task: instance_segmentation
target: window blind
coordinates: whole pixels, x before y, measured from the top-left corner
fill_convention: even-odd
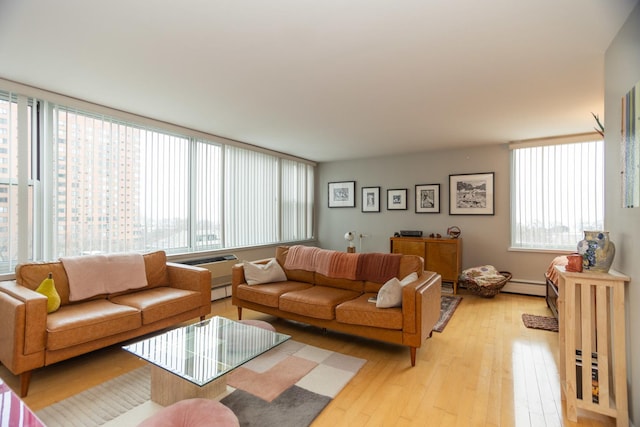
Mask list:
[[[149,250],[170,248],[176,250],[188,248],[189,180],[189,139],[60,107],[54,107],[54,120],[57,125],[57,136],[54,149],[56,154],[54,173],[57,189],[54,202],[57,214],[55,218],[57,234],[55,241],[55,256]]]
[[[282,224],[282,231],[281,240],[286,241],[304,240],[312,237],[311,221],[312,217],[312,206],[313,188],[312,175],[309,170],[310,166],[299,162],[283,159],[281,162],[281,202],[282,211],[281,216]]]
[[[511,152],[512,199],[511,208],[512,247],[534,249],[554,249],[575,250],[577,242],[581,240],[584,230],[598,230],[604,227],[604,145],[602,140],[521,147],[514,145]]]
[[[225,218],[224,235],[224,247],[232,247],[249,246],[278,242],[278,159],[274,156],[233,146],[225,146],[225,179],[224,214]]]
[[[184,253],[307,239],[313,235],[313,186],[315,167],[313,163],[236,143],[223,143],[206,139],[198,132],[177,133],[177,126],[164,126],[149,119],[134,123],[105,113],[108,108],[100,108],[97,113],[0,90],[0,273],[11,273],[18,262],[56,259],[62,256],[109,252],[164,250],[170,253]]]

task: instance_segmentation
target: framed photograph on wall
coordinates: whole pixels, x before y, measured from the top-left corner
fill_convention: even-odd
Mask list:
[[[374,187],[362,187],[362,212],[380,212],[380,186]]]
[[[450,215],[494,215],[494,172],[488,173],[465,174],[455,175],[449,175],[449,186],[450,198],[449,211]]]
[[[355,207],[355,181],[345,181],[341,182],[328,182],[328,208],[345,207]]]
[[[415,186],[415,213],[440,213],[440,184],[421,184]]]
[[[391,189],[387,191],[387,210],[407,210],[407,189]]]

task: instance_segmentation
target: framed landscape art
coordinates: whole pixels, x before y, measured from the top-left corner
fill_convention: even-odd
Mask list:
[[[494,172],[486,173],[451,175],[449,177],[449,190],[450,196],[449,211],[450,215],[494,215]]]
[[[345,207],[355,207],[355,181],[345,181],[341,182],[328,182],[328,208]]]

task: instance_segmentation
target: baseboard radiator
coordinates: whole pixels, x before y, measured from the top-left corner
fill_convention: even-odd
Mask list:
[[[502,292],[506,292],[511,293],[528,295],[541,296],[546,296],[546,283],[542,281],[539,282],[530,280],[512,279],[503,287]]]
[[[231,272],[232,266],[238,263],[238,258],[232,254],[227,254],[200,259],[181,262],[182,263],[208,269],[211,273],[212,277],[211,282],[211,301],[217,300],[231,296]]]

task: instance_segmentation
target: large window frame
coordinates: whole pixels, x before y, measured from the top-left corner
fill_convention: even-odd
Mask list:
[[[5,209],[15,220],[8,229],[9,238],[16,243],[8,260],[0,266],[0,275],[10,274],[19,262],[49,260],[88,253],[163,250],[170,254],[197,253],[207,257],[213,252],[241,248],[313,240],[315,232],[313,221],[315,163],[306,160],[191,130],[38,90],[22,87],[24,95],[5,90],[5,81],[0,80],[0,97],[11,99],[17,110],[12,116],[17,123],[5,126],[13,139],[2,158],[15,158],[22,165],[14,178],[0,177],[0,184],[6,181],[20,190],[5,204],[0,203],[0,217]],[[177,208],[181,213],[166,217],[175,231],[158,239],[160,210]],[[268,168],[253,168],[255,158]]]
[[[588,133],[561,137],[512,142],[509,146],[511,152],[511,250],[566,252],[576,251],[577,242],[582,239],[584,230],[601,230],[604,225],[604,142],[598,133]]]

